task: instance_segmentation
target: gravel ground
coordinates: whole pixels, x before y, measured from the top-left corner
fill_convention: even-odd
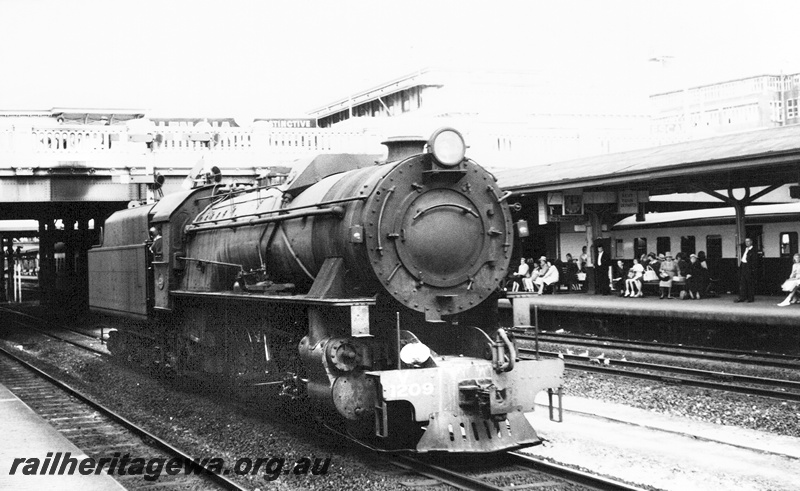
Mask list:
[[[118,365],[53,340],[35,341],[19,338],[5,346],[23,345],[25,357],[49,360],[37,363],[58,372],[77,388],[91,394],[118,411],[193,455],[222,457],[228,463],[242,457],[285,457],[288,463],[303,457],[332,459],[325,476],[282,476],[272,483],[261,476],[235,477],[243,485],[257,489],[409,489],[401,483],[423,479],[402,473],[373,456],[320,429],[305,418],[306,408],[265,407],[263,416],[192,387],[183,389],[126,367]],[[600,400],[721,425],[737,426],[784,435],[800,437],[800,405],[765,398],[663,384],[622,377],[608,376],[582,371],[567,371],[564,387],[567,394]],[[682,359],[684,366],[779,378],[798,377],[796,372],[770,368],[760,369],[716,362],[712,365],[691,359]],[[605,357],[664,363],[667,358],[606,350]],[[589,349],[592,355],[597,357],[601,350]],[[569,346],[575,353],[584,350]],[[542,349],[554,348],[542,344]]]
[[[307,418],[305,407],[265,407],[262,415],[236,404],[221,401],[219,396],[190,387],[184,389],[80,350],[57,341],[36,336],[36,342],[26,335],[3,335],[12,341],[0,341],[2,345],[82,391],[94,397],[107,406],[194,456],[223,458],[227,465],[232,465],[238,458],[280,457],[290,464],[301,458],[331,458],[326,475],[283,475],[274,481],[266,481],[262,472],[255,476],[229,476],[244,486],[254,489],[357,489],[387,490],[408,489],[400,483],[422,479],[404,474],[372,455],[324,431]]]
[[[565,378],[565,394],[572,395],[616,403],[676,416],[723,425],[731,425],[783,435],[800,437],[800,404],[763,397],[729,393],[714,390],[670,385],[663,383],[575,370],[567,370]],[[706,362],[691,359],[590,348],[590,356],[597,356],[602,353],[612,361],[625,355],[626,360],[666,364],[764,377],[798,380],[798,371],[786,369],[749,367],[745,364]],[[584,348],[540,343],[541,350],[564,352],[568,349],[576,353],[583,353]]]

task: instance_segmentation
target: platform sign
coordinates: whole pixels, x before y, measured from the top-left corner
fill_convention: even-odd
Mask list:
[[[274,129],[309,129],[317,127],[317,121],[313,118],[277,118],[273,119],[257,119],[254,121]]]
[[[559,192],[553,192],[547,194],[547,219],[550,221],[559,221],[559,217],[563,216],[563,194]]]
[[[617,213],[622,214],[636,214],[638,211],[639,200],[637,191],[629,190],[623,190],[618,193],[618,202],[617,200],[618,208]]]
[[[574,216],[583,215],[583,198],[582,194],[564,194],[564,215],[569,215]]]

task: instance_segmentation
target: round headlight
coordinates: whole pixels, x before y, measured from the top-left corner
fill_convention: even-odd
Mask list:
[[[450,128],[443,128],[436,131],[431,137],[428,142],[429,150],[441,166],[450,167],[457,165],[464,159],[466,147],[463,137],[458,131]]]
[[[431,355],[430,349],[424,343],[412,343],[404,345],[400,352],[400,357],[403,363],[407,365],[421,365],[429,359]]]

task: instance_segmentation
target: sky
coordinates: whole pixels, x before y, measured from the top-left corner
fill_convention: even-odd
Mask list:
[[[455,67],[470,70],[535,71],[545,77],[591,87],[621,106],[646,100],[648,94],[752,75],[800,72],[800,2],[781,0],[748,1],[656,0],[437,1],[289,0],[0,0],[0,109],[125,108],[171,113],[249,117],[296,117],[338,99],[426,67]]]

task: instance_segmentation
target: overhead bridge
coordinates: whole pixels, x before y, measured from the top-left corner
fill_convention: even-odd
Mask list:
[[[307,124],[251,125],[241,127],[226,119],[209,121],[203,120],[144,120],[142,114],[129,111],[116,114],[95,112],[71,113],[54,111],[0,114],[0,156],[0,220],[35,220],[38,226],[0,230],[0,257],[7,266],[0,271],[0,301],[12,296],[15,240],[24,237],[38,237],[40,253],[39,283],[42,301],[49,303],[64,303],[79,308],[87,299],[86,252],[98,239],[105,217],[135,201],[143,202],[180,189],[186,180],[205,179],[218,171],[224,183],[275,184],[288,173],[290,164],[297,159],[323,153],[382,153],[381,139],[363,132],[342,132]]]
[[[283,128],[188,126],[154,126],[139,128],[124,125],[102,126],[87,124],[64,124],[49,120],[35,125],[0,123],[0,202],[84,201],[89,202],[146,199],[148,187],[159,176],[163,177],[162,192],[175,191],[193,170],[200,172],[213,166],[221,169],[225,179],[251,182],[258,177],[267,175],[299,158],[322,153],[383,153],[378,137],[358,132],[339,132],[322,128],[293,129]]]

